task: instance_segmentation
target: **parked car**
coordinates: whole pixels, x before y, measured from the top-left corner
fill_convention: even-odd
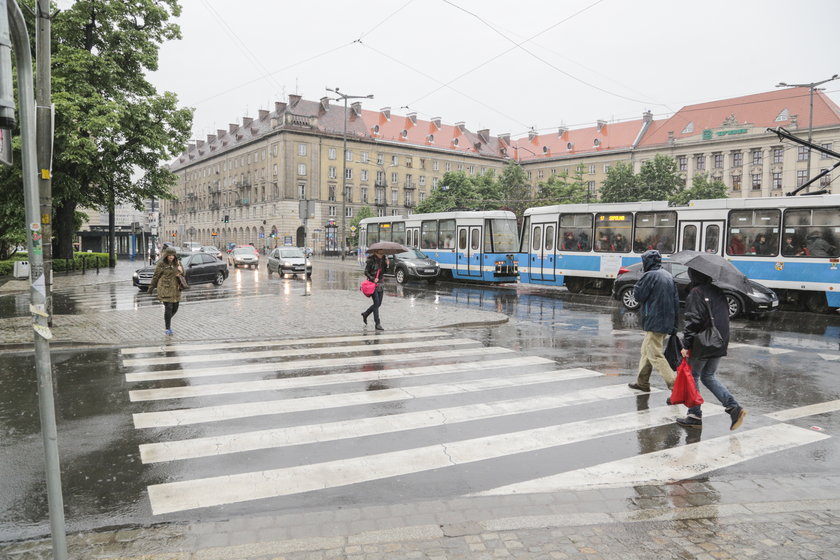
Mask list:
[[[439,265],[418,249],[410,247],[405,251],[388,257],[389,263],[387,274],[393,274],[396,281],[400,284],[405,284],[408,280],[423,279],[430,283],[436,282],[440,274]]]
[[[220,287],[229,274],[227,264],[207,254],[200,252],[194,253],[181,251],[177,255],[184,269],[184,274],[189,284],[193,285],[205,283],[212,283]],[[155,265],[150,265],[136,270],[132,279],[133,285],[142,291],[147,290],[154,275]]]
[[[268,255],[267,266],[268,276],[271,277],[272,273],[278,273],[281,277],[287,274],[305,274],[307,278],[310,278],[312,273],[312,266],[311,262],[305,255],[303,249],[296,247],[279,247],[272,250]]]
[[[196,242],[184,242],[182,247],[185,252],[197,252],[201,251],[202,247],[200,243]]]
[[[220,260],[224,259],[222,253],[218,248],[214,246],[202,246],[200,251],[215,257]]]
[[[733,318],[745,314],[749,315],[764,312],[774,311],[778,308],[779,302],[777,295],[770,289],[755,281],[750,281],[751,291],[747,293],[733,286],[718,284],[725,294],[729,307],[729,317]],[[641,262],[625,267],[621,267],[614,283],[612,294],[626,308],[632,310],[638,309],[640,305],[633,295],[633,289],[643,273]],[[662,267],[673,275],[679,294],[680,302],[684,303],[687,297],[691,281],[688,275],[688,267],[663,260]]]
[[[259,254],[254,246],[240,246],[233,249],[229,254],[229,258],[230,264],[236,268],[241,266],[250,267],[256,269],[259,263]]]

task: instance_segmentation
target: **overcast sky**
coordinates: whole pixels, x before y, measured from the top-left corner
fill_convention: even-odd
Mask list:
[[[159,71],[150,76],[157,89],[176,92],[182,105],[196,108],[193,133],[196,139],[269,108],[292,92],[314,101],[327,94],[325,86],[353,95],[375,95],[362,106],[374,110],[389,106],[397,115],[413,111],[425,119],[438,115],[449,124],[464,120],[471,131],[489,127],[493,135],[507,131],[517,138],[533,127],[541,131],[593,125],[597,119],[620,120],[639,118],[646,109],[658,117],[668,116],[685,105],[772,90],[778,82],[805,83],[820,81],[840,72],[838,28],[840,1],[834,0],[521,0],[517,2],[494,0],[314,0],[293,2],[281,0],[181,0],[183,39],[162,46]],[[839,79],[825,86],[835,102],[840,101]]]

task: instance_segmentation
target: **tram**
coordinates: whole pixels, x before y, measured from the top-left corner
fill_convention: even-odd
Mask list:
[[[655,248],[665,256],[681,250],[696,250],[723,255],[750,278],[774,290],[783,300],[798,301],[814,312],[840,307],[840,195],[814,195],[816,196],[717,199],[692,201],[685,207],[669,207],[665,201],[629,203],[560,205],[526,209],[518,248],[520,281],[529,284],[564,285],[573,293],[589,288],[609,290],[620,268],[640,261],[641,253]]]
[[[511,211],[455,211],[448,212],[367,218],[360,221],[360,243],[359,260],[363,261],[368,246],[378,241],[391,241],[420,249],[430,258],[438,263],[442,273],[454,279],[497,283],[518,281],[518,259],[516,254],[519,242],[516,217]]]

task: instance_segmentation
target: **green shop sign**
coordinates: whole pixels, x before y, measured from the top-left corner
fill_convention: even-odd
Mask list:
[[[744,134],[748,133],[748,129],[744,128],[740,129],[725,130],[714,132],[710,129],[704,129],[702,133],[702,140],[711,140],[715,135],[719,137],[729,135],[735,135]]]

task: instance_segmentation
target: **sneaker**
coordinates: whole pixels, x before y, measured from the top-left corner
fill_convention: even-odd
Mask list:
[[[166,329],[165,332],[166,335],[173,335],[173,333],[172,329]]]
[[[729,414],[731,419],[731,423],[730,430],[733,431],[740,427],[744,420],[748,412],[740,406],[737,405],[725,411]]]
[[[650,386],[646,387],[644,387],[636,383],[629,383],[628,386],[632,389],[646,392],[650,392],[651,390]]]
[[[679,424],[686,427],[698,428],[702,428],[702,420],[691,416],[688,416],[684,418],[679,418],[675,421]]]

